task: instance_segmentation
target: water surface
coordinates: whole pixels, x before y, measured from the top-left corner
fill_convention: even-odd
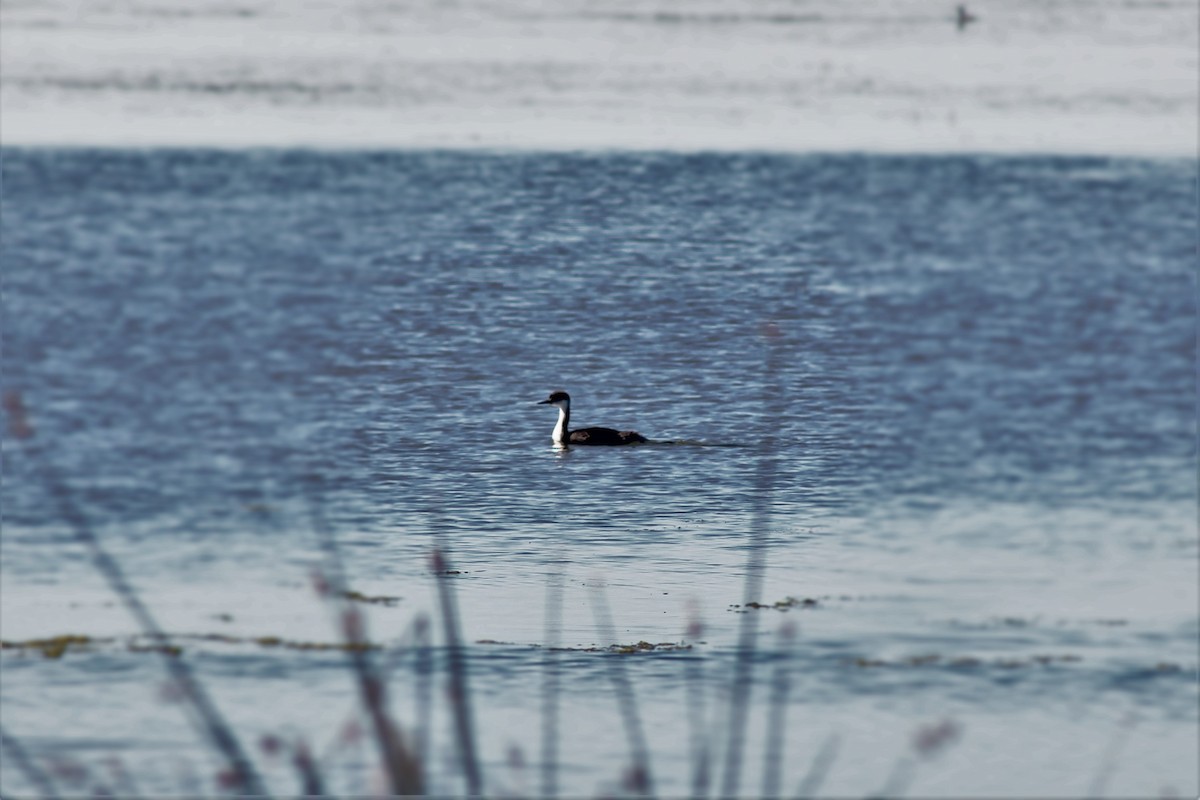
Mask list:
[[[708,714],[721,714],[731,674],[751,534],[765,518],[767,571],[758,601],[812,598],[816,605],[760,610],[744,789],[758,790],[772,675],[782,665],[790,677],[783,788],[791,793],[830,734],[841,738],[821,792],[858,796],[881,790],[898,760],[916,758],[912,793],[942,795],[1196,794],[1195,163],[1088,158],[7,150],[4,160],[4,386],[22,392],[47,460],[169,632],[336,642],[338,629],[308,584],[319,555],[314,506],[338,536],[354,589],[402,600],[369,608],[373,638],[394,643],[435,603],[426,559],[435,543],[448,551],[467,639],[469,662],[485,768],[493,790],[535,791],[547,581],[563,580],[562,645],[612,645],[593,623],[598,585],[614,614],[616,643],[681,642],[694,615],[705,625],[692,650],[626,656],[651,745],[656,790],[674,795],[688,790],[688,687],[706,687]],[[156,793],[212,787],[204,751],[179,711],[160,699],[161,665],[116,643],[52,660],[14,650],[3,655],[4,727],[40,756],[122,757]],[[8,642],[63,633],[126,636],[136,632],[76,543],[26,444],[4,442],[2,627]],[[355,702],[341,655],[183,639],[181,644],[246,742],[282,730],[333,743]],[[604,654],[562,655],[562,789],[576,795],[615,787],[628,758]],[[534,404],[555,388],[572,392],[575,424],[629,428],[678,445],[554,450],[552,412]],[[960,726],[960,741],[935,757],[919,757],[909,739],[918,726],[947,719]],[[457,792],[444,707],[434,719],[435,788]],[[398,716],[411,723],[416,685],[410,655],[398,650],[393,689]],[[338,751],[330,767],[338,791],[359,791],[372,780],[363,760]],[[293,791],[286,763],[264,763],[276,792]],[[26,789],[7,761],[0,783]],[[510,745],[520,747],[527,768],[511,767]]]

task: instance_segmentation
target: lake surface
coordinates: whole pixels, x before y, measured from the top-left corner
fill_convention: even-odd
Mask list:
[[[37,436],[29,443],[5,438],[0,620],[9,643],[67,633],[112,638],[50,659],[27,647],[0,654],[4,728],[44,763],[76,761],[107,782],[115,755],[148,794],[213,792],[213,760],[177,705],[162,699],[165,676],[155,655],[126,649],[137,629],[93,567],[44,476],[48,464],[159,620],[178,642],[278,794],[297,790],[288,762],[258,753],[262,735],[302,737],[323,754],[333,790],[353,794],[378,784],[369,747],[342,741],[357,702],[344,654],[264,646],[253,637],[337,643],[339,627],[310,585],[322,557],[313,509],[337,537],[352,589],[400,602],[365,606],[373,641],[389,644],[395,714],[410,731],[421,703],[411,644],[414,619],[438,615],[429,552],[446,549],[461,620],[488,793],[537,793],[546,644],[577,648],[559,652],[559,788],[570,796],[617,790],[629,758],[610,670],[619,658],[642,714],[656,792],[683,795],[691,785],[689,714],[703,712],[717,736],[716,781],[722,781],[727,711],[753,553],[766,559],[757,602],[791,607],[757,609],[741,791],[759,792],[770,742],[783,740],[781,791],[790,795],[823,759],[819,793],[846,797],[902,788],[919,796],[1197,795],[1197,709],[1196,162],[1164,159],[409,152],[7,150],[3,160],[3,384],[22,395]],[[619,449],[551,447],[552,410],[534,404],[556,388],[572,392],[574,424],[637,429],[656,443]],[[459,792],[448,715],[439,687],[430,735],[432,788]],[[585,649],[644,641],[694,647],[617,656]],[[945,723],[958,739],[941,749],[913,744],[918,728]],[[30,789],[8,758],[0,774],[5,792]],[[554,586],[561,586],[561,629],[545,624]],[[606,604],[615,630],[597,629],[594,612]],[[769,728],[769,710],[783,708],[787,728]],[[446,678],[438,631],[434,681]]]

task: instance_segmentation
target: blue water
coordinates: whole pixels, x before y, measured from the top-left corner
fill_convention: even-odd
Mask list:
[[[172,633],[336,631],[326,617],[300,623],[275,608],[302,596],[318,552],[310,509],[318,506],[340,539],[354,584],[405,601],[369,611],[378,630],[397,635],[416,613],[434,608],[425,559],[435,541],[450,552],[468,638],[509,643],[469,648],[485,761],[496,789],[538,785],[505,765],[511,739],[536,763],[545,587],[550,574],[565,578],[563,644],[607,644],[592,625],[593,585],[604,582],[621,642],[680,640],[693,608],[705,619],[704,643],[689,653],[629,658],[648,715],[658,791],[680,794],[688,785],[683,664],[700,664],[715,714],[728,681],[750,534],[767,512],[766,601],[813,596],[817,609],[760,612],[764,652],[751,702],[765,715],[773,664],[792,665],[784,791],[790,794],[831,732],[842,742],[822,791],[858,795],[880,790],[918,724],[949,717],[963,728],[958,748],[921,762],[913,792],[935,795],[1196,792],[1197,695],[1195,367],[1196,163],[1083,158],[5,150],[3,165],[3,388],[21,391],[46,458]],[[151,657],[117,650],[50,659],[4,652],[4,727],[44,754],[117,753],[163,792],[184,780],[160,765],[190,760],[204,773],[204,749],[155,695]],[[126,629],[69,531],[27,448],[6,438],[2,470],[4,639]],[[320,741],[355,700],[337,657],[285,651],[196,647],[201,669],[247,739],[288,724]],[[626,754],[602,656],[574,652],[564,663],[564,791],[588,794],[617,782]],[[557,451],[550,444],[554,413],[533,404],[555,388],[572,392],[574,424],[634,428],[662,445]],[[775,631],[784,618],[801,624],[793,645]],[[6,762],[0,786],[24,786]],[[81,699],[95,685],[110,685],[107,699]],[[764,457],[774,465],[770,486],[758,479]],[[1118,768],[1096,783],[1111,750]],[[396,692],[412,694],[401,668]]]

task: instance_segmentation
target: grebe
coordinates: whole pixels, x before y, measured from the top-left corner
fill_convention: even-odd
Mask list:
[[[969,12],[964,5],[958,5],[956,9],[956,20],[957,28],[960,32],[970,24],[977,21],[977,17]]]
[[[570,410],[570,395],[563,391],[554,391],[548,398],[538,403],[551,405],[559,409],[559,417],[552,436],[554,442],[559,445],[600,445],[613,446],[645,443],[647,439],[635,431],[618,431],[614,429],[601,427],[593,427],[574,430],[569,430]]]

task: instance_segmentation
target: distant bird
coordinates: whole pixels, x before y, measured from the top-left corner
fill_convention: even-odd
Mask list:
[[[573,430],[569,430],[570,412],[570,395],[563,391],[555,391],[545,400],[537,402],[540,404],[546,404],[559,408],[559,417],[552,436],[554,443],[562,446],[573,445],[595,445],[614,446],[646,443],[647,439],[635,431],[618,431],[614,429],[601,427],[592,427]]]
[[[960,4],[956,10],[956,19],[957,29],[960,31],[964,30],[969,24],[975,22],[978,18],[967,10],[965,6]]]

